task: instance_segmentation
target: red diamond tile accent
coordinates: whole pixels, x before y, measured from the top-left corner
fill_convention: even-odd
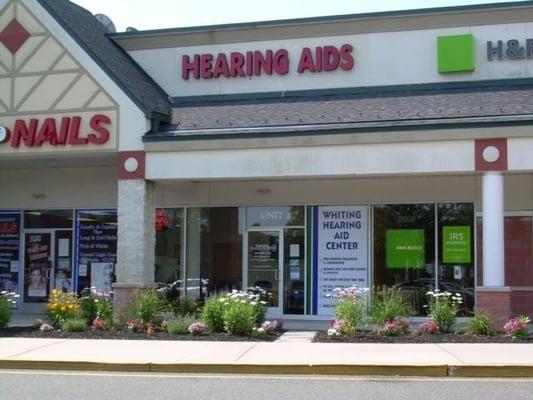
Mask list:
[[[30,33],[14,18],[5,28],[0,34],[0,42],[14,55],[26,41],[30,37]]]

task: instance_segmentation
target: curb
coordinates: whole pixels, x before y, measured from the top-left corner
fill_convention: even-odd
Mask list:
[[[102,372],[143,372],[164,373],[255,374],[276,375],[281,374],[304,375],[372,376],[399,376],[406,377],[410,376],[427,377],[491,377],[522,378],[533,377],[533,365],[469,365],[463,366],[435,365],[357,365],[335,364],[206,364],[194,364],[182,363],[170,364],[148,363],[115,363],[68,361],[0,360],[0,369],[51,370],[60,370]]]
[[[455,377],[489,377],[494,378],[498,377],[513,378],[522,378],[533,377],[533,365],[466,365],[464,366],[448,366],[448,376]]]
[[[141,363],[137,364],[133,363],[111,363],[93,362],[71,361],[43,361],[21,360],[0,360],[0,369],[28,369],[51,370],[65,370],[88,371],[128,372],[150,372],[150,363]]]
[[[197,364],[151,364],[151,372],[209,373],[253,374],[279,374],[308,375],[331,375],[366,376],[370,375],[389,376],[429,376],[434,377],[447,375],[447,369],[446,365],[425,366],[399,365],[342,365],[328,364],[314,365],[296,364],[292,365],[282,364]]]
[[[128,363],[111,363],[67,361],[40,361],[18,360],[0,360],[0,369],[55,370],[118,372],[143,372],[166,373],[209,373],[232,374],[263,374],[272,375],[276,374],[313,375],[375,376],[415,376],[438,377],[447,376],[447,365],[418,366],[408,365],[352,365],[324,364],[316,365],[296,364],[292,365],[284,364],[196,364],[179,363],[175,364],[141,363],[136,364]]]

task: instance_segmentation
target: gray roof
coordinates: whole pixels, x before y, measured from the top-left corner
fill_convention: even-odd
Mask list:
[[[284,132],[318,129],[334,129],[376,126],[399,126],[436,124],[443,125],[470,120],[477,122],[523,120],[533,120],[533,86],[523,83],[517,86],[498,86],[442,89],[436,90],[409,91],[309,96],[248,100],[213,101],[201,103],[184,103],[172,110],[172,124],[161,129],[167,132],[159,132],[159,136],[189,136],[193,134],[258,132],[262,130]]]
[[[58,22],[104,70],[139,107],[150,118],[155,113],[169,116],[171,111],[171,101],[166,93],[127,53],[106,36],[105,28],[89,11],[67,0],[39,0],[40,3]]]

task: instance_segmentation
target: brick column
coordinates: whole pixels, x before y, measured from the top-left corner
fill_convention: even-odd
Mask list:
[[[132,304],[137,291],[154,286],[155,244],[155,196],[154,183],[144,180],[144,152],[126,152],[118,154],[121,162],[118,186],[118,230],[116,282],[113,286],[114,294],[114,310],[117,317],[122,320],[132,317]]]

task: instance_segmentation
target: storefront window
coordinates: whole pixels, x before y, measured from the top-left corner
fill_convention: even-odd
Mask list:
[[[172,283],[181,280],[182,268],[182,254],[183,208],[175,208],[173,209],[156,209],[156,235],[155,258],[155,282],[160,283]],[[183,290],[182,282],[179,282],[178,289]]]
[[[475,279],[474,256],[474,207],[472,203],[440,203],[436,204],[386,205],[374,206],[374,285],[377,287],[381,285],[394,286],[403,290],[413,307],[414,312],[418,315],[426,315],[426,309],[424,305],[428,303],[427,291],[437,289],[460,294],[464,298],[459,315],[465,315],[474,308],[474,293]],[[438,268],[435,268],[435,259],[438,259]],[[435,230],[435,221],[437,221],[437,234]],[[438,252],[436,258],[435,248]]]
[[[235,289],[241,289],[242,283],[242,235],[241,222],[239,218],[239,209],[235,207],[221,208],[187,208],[186,267],[186,288],[187,296],[196,299],[202,299],[220,292],[226,292]]]
[[[435,204],[411,204],[407,205],[380,205],[374,207],[374,287],[384,285],[398,287],[404,291],[415,312],[421,316],[426,312],[424,306],[427,302],[426,292],[435,288],[435,270],[434,266],[435,254]]]
[[[103,291],[110,291],[112,283],[115,282],[115,269],[117,258],[117,215],[116,210],[77,210],[76,221],[77,256],[76,260],[78,283],[78,290],[80,291],[89,287],[94,287],[98,290]]]
[[[32,210],[24,212],[24,229],[37,229],[60,228],[65,228],[70,229],[72,226],[73,210]]]

